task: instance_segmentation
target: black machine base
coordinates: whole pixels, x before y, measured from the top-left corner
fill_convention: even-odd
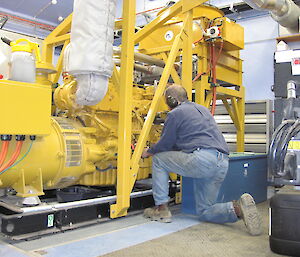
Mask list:
[[[90,205],[84,205],[77,207],[72,207],[72,204],[77,202],[69,202],[62,208],[57,209],[53,208],[49,210],[43,210],[39,211],[37,207],[35,211],[30,212],[30,208],[36,208],[34,207],[27,207],[28,213],[17,213],[6,211],[6,214],[0,214],[1,227],[1,233],[11,239],[16,240],[32,238],[35,238],[45,234],[54,233],[67,230],[74,229],[81,226],[98,223],[109,220],[110,212],[110,205],[116,202],[112,201],[110,202],[105,202],[97,204],[93,203]],[[137,210],[141,210],[154,205],[152,194],[141,195],[133,198],[131,198],[131,206],[128,211],[132,213]],[[93,201],[95,199],[89,199],[89,200]]]

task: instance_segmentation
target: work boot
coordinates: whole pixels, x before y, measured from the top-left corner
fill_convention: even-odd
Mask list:
[[[156,206],[152,208],[145,208],[143,216],[146,218],[148,218],[152,220],[153,221],[157,221],[165,223],[169,223],[172,222],[172,215],[169,209],[166,205],[161,205],[163,206]]]
[[[256,207],[255,202],[253,198],[250,194],[246,193],[242,195],[238,201],[234,201],[233,203],[234,207],[236,213],[239,218],[243,219],[244,222],[247,230],[248,230],[249,234],[254,235],[260,235],[262,232],[262,224],[261,217]]]

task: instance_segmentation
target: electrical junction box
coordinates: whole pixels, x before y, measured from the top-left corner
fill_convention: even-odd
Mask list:
[[[256,203],[259,203],[267,200],[267,188],[268,184],[267,179],[267,154],[243,153],[231,153],[229,157],[229,165],[228,172],[224,181],[221,186],[217,200],[217,203],[222,203],[234,200],[238,200],[243,193],[250,193],[253,197]],[[182,212],[190,214],[196,214],[193,178],[186,177],[182,177]]]
[[[0,117],[1,121],[0,126],[0,134],[21,135],[46,135],[50,133],[51,102],[52,90],[49,85],[44,85],[29,83],[7,80],[0,80]]]

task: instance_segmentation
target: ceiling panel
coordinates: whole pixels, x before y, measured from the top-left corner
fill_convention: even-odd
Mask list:
[[[61,16],[64,18],[68,16],[72,12],[73,6],[73,0],[57,0],[57,4],[53,5],[50,0],[0,0],[0,11],[28,19],[36,20],[42,22],[53,25],[59,24],[58,17]]]

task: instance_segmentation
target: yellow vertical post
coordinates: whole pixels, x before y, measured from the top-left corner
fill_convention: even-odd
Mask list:
[[[208,82],[208,75],[204,74],[206,75],[202,75],[200,79],[194,82],[195,94],[195,102],[199,104],[204,105],[205,103],[206,95],[205,88],[207,88]],[[208,61],[207,44],[203,44],[203,43],[197,47],[200,49],[197,51],[198,57],[200,54],[202,58],[200,59],[198,59],[198,71],[197,69],[198,74],[202,74],[206,72],[207,72],[208,66]]]
[[[57,70],[56,74],[51,75],[50,74],[52,83],[57,83],[59,79],[62,72],[63,64],[63,60],[65,52],[65,50],[67,46],[70,42],[70,40],[66,40],[61,51],[61,53],[57,62],[56,69]]]
[[[171,71],[171,76],[173,80],[176,84],[181,85],[181,83],[182,85],[181,80],[175,68],[174,69],[174,65]],[[164,52],[162,54],[161,52],[161,57],[164,61],[166,63],[168,59],[168,55]]]
[[[188,97],[191,101],[192,93],[192,56],[193,34],[193,9],[188,10],[190,11],[185,12],[185,17],[186,21],[183,39],[183,43],[182,64],[182,84],[185,88],[186,89],[188,94]]]
[[[181,35],[183,32],[182,30],[181,33],[176,36],[167,61],[160,80],[159,84],[157,88],[146,118],[146,119],[139,137],[132,159],[132,170],[135,174],[137,172],[140,158],[148,136],[155,117],[156,113],[159,103],[159,101],[163,95],[165,88],[169,78],[181,44]]]
[[[116,204],[112,205],[110,211],[110,216],[113,218],[126,215],[128,207],[130,206],[130,198],[129,196],[132,189],[128,184],[128,180],[133,178],[128,178],[128,174],[130,171],[130,167],[131,151],[130,151],[132,127],[132,86],[133,80],[134,48],[135,22],[136,0],[123,0],[123,21],[122,44],[121,59],[120,82],[120,91],[119,114],[118,137],[118,159],[117,164],[118,168],[117,173],[117,199]]]
[[[237,113],[240,125],[240,127],[237,131],[237,152],[243,152],[245,151],[244,146],[244,142],[245,124],[245,88],[242,86],[240,86],[240,91],[242,95],[242,97],[237,99],[237,101],[238,113]]]
[[[56,39],[58,36],[63,35],[69,32],[71,28],[72,16],[72,14],[70,14],[66,19],[47,36],[43,42],[42,53],[42,61],[49,63],[52,63],[53,53],[53,48],[56,42],[57,42]]]

